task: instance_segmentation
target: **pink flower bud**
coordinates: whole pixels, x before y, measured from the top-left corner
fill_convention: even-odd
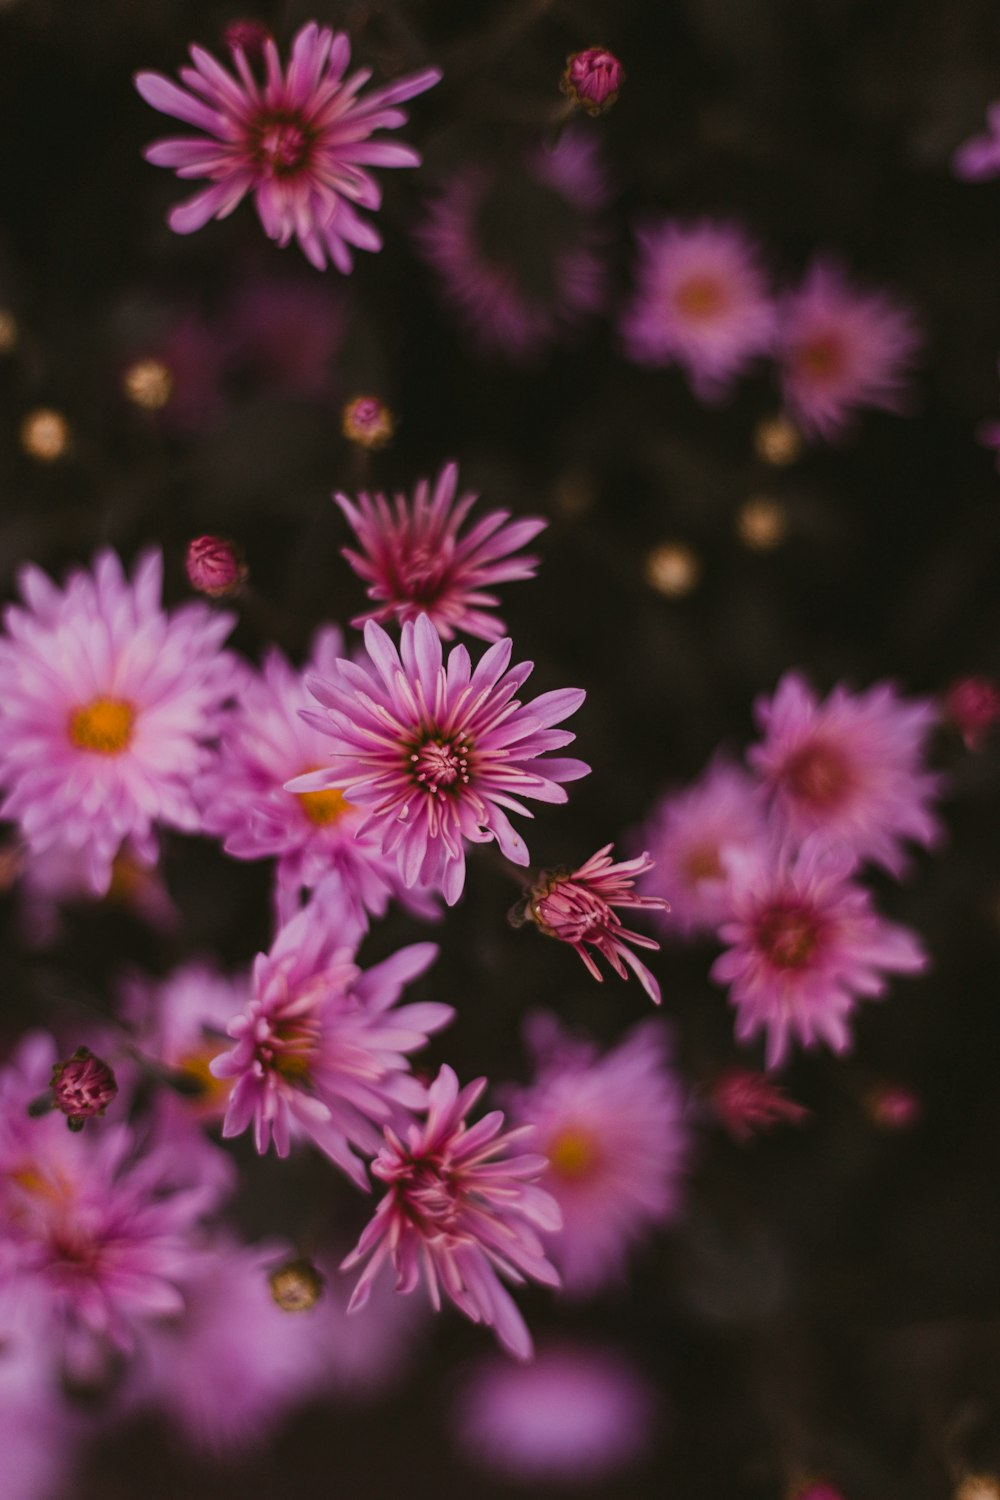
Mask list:
[[[349,441],[369,450],[381,449],[390,443],[394,434],[395,422],[392,414],[386,406],[375,397],[363,396],[355,398],[344,407],[342,415],[342,432]]]
[[[227,598],[236,594],[248,576],[248,570],[235,545],[230,541],[214,536],[203,536],[190,541],[186,557],[186,569],[189,582],[195,590],[212,598]]]
[[[767,1074],[737,1067],[728,1070],[716,1080],[711,1090],[711,1102],[721,1123],[733,1138],[743,1145],[757,1133],[765,1131],[779,1123],[799,1124],[808,1117],[809,1111],[801,1105],[787,1098],[783,1091]]]
[[[616,101],[625,76],[625,71],[618,59],[607,50],[599,47],[592,47],[569,56],[560,86],[562,92],[569,96],[574,104],[593,117],[607,111]]]
[[[265,25],[252,19],[245,18],[229,23],[224,30],[224,40],[231,50],[241,49],[252,59],[262,52],[265,42],[270,38],[271,33]]]
[[[968,750],[978,750],[989,731],[1000,717],[1000,692],[993,681],[985,677],[971,676],[954,681],[945,692],[944,706],[947,717],[959,731]]]
[[[67,1116],[68,1125],[72,1130],[79,1131],[87,1118],[103,1115],[107,1106],[117,1096],[118,1086],[110,1066],[91,1052],[88,1047],[82,1046],[68,1060],[58,1063],[53,1069],[51,1087],[55,1106]]]

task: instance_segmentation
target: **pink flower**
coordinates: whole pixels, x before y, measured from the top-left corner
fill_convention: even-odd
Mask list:
[[[158,73],[141,72],[134,78],[139,93],[153,107],[198,128],[204,135],[169,138],[148,147],[145,157],[155,165],[175,168],[180,178],[208,178],[210,185],[170,212],[169,226],[179,233],[192,233],[212,218],[225,218],[251,192],[265,233],[284,247],[294,236],[310,262],[322,270],[329,259],[344,274],[352,269],[352,247],[377,251],[382,245],[377,231],[355,210],[379,208],[381,194],[368,166],[398,167],[419,165],[420,157],[412,148],[370,138],[376,130],[398,128],[407,118],[396,106],[434,86],[442,76],[437,69],[425,69],[361,98],[360,91],[370,74],[365,68],[345,77],[350,55],[349,37],[311,22],[296,34],[285,72],[272,37],[262,40],[265,82],[256,80],[242,44],[232,48],[236,77],[199,46],[189,49],[194,66],[181,68],[182,89]]]
[[[639,364],[653,365],[680,364],[700,401],[717,402],[755,358],[772,350],[775,319],[774,304],[758,247],[738,224],[705,220],[689,224],[669,219],[638,232],[639,260],[636,289],[621,324],[627,355]]]
[[[957,149],[952,159],[952,170],[957,177],[966,181],[983,181],[1000,175],[1000,102],[994,102],[987,108],[987,133],[972,138]]]
[[[754,713],[765,738],[747,756],[770,790],[776,806],[792,836],[800,840],[813,833],[846,846],[861,860],[872,860],[898,877],[905,867],[904,839],[930,847],[939,837],[939,826],[930,809],[941,788],[941,779],[924,769],[925,742],[936,720],[935,706],[928,700],[900,698],[891,683],[880,683],[857,695],[839,684],[821,704],[803,676],[793,672],[782,677],[772,699],[758,699]]]
[[[568,59],[561,83],[562,92],[589,115],[595,117],[611,108],[616,101],[625,76],[625,71],[619,60],[611,53],[601,47],[591,47],[571,55]]]
[[[413,1298],[396,1295],[391,1269],[387,1266],[375,1282],[363,1308],[356,1308],[349,1315],[350,1288],[346,1277],[340,1275],[338,1261],[325,1254],[319,1258],[320,1272],[325,1274],[326,1286],[311,1321],[320,1369],[319,1384],[324,1391],[329,1390],[339,1404],[372,1402],[403,1381],[409,1374],[430,1319],[428,1308]]]
[[[517,1480],[537,1484],[551,1482],[591,1484],[619,1472],[644,1456],[654,1439],[658,1402],[649,1384],[632,1364],[611,1351],[568,1343],[542,1348],[531,1365],[515,1365],[497,1358],[482,1362],[462,1384],[453,1419],[458,1441],[471,1462]]]
[[[235,544],[220,537],[207,535],[192,539],[186,551],[185,566],[189,583],[194,590],[214,599],[229,598],[237,594],[248,576],[248,570]]]
[[[518,865],[528,864],[528,851],[503,809],[531,817],[520,798],[563,804],[568,798],[560,783],[584,776],[590,768],[576,759],[539,757],[574,740],[573,733],[552,728],[578,709],[586,694],[576,688],[551,691],[523,705],[514,696],[533,668],[528,662],[507,671],[513,642],[502,639],[487,650],[474,670],[464,645],[453,647],[444,666],[441,641],[428,615],[416,621],[403,623],[400,652],[379,625],[369,620],[363,636],[373,669],[340,660],[336,679],[312,678],[308,686],[327,712],[306,716],[332,738],[327,750],[333,766],[290,783],[294,792],[321,791],[333,785],[369,811],[363,827],[378,833],[383,851],[397,858],[404,886],[440,887],[449,906],[457,902],[465,881],[464,843],[496,840],[502,853]]]
[[[82,903],[92,906],[99,898],[111,907],[120,907],[159,932],[168,932],[177,927],[179,915],[157,867],[149,868],[140,862],[126,840],[112,862],[110,883],[103,897],[96,898],[89,877],[89,856],[87,851],[56,844],[42,853],[31,854],[26,848],[12,851],[21,905],[20,922],[23,939],[33,946],[44,947],[56,941],[63,930],[61,906]]]
[[[533,1144],[549,1158],[542,1184],[560,1205],[563,1227],[546,1242],[568,1291],[585,1295],[621,1277],[630,1248],[676,1215],[689,1145],[682,1093],[669,1063],[667,1037],[661,1024],[652,1020],[634,1027],[619,1045],[601,1055],[594,1044],[569,1037],[552,1017],[539,1016],[529,1026],[529,1040],[536,1059],[536,1078],[528,1088],[510,1090],[511,1114],[519,1123],[534,1126]]]
[[[919,973],[927,967],[927,957],[916,934],[879,916],[872,908],[870,892],[851,882],[857,862],[843,845],[830,846],[814,836],[795,855],[777,849],[770,859],[729,855],[732,920],[721,926],[720,937],[729,947],[712,965],[712,979],[730,986],[730,1002],[736,1009],[736,1038],[741,1042],[751,1041],[760,1031],[765,1031],[767,1068],[778,1068],[786,1061],[793,1039],[808,1049],[823,1042],[839,1053],[849,1049],[852,1039],[849,1022],[858,999],[885,994],[888,973]]]
[[[534,577],[539,561],[536,556],[512,556],[543,530],[547,523],[536,517],[511,522],[509,511],[490,511],[462,536],[460,531],[478,495],[468,491],[455,500],[459,467],[453,462],[445,465],[431,490],[429,480],[420,480],[410,503],[402,493],[395,494],[393,508],[383,493],[359,495],[357,506],[343,492],[333,496],[352,528],[362,551],[345,548],[341,551],[359,577],[368,582],[367,594],[378,607],[351,621],[360,628],[370,619],[380,622],[414,620],[426,612],[442,638],[449,640],[459,631],[493,642],[504,633],[504,622],[486,610],[500,602],[494,594],[482,591],[502,582]]]
[[[638,859],[616,864],[612,863],[613,844],[607,844],[573,873],[554,871],[544,875],[526,896],[527,912],[543,934],[570,944],[594,978],[601,982],[604,978],[587,946],[605,958],[613,970],[622,980],[628,977],[626,964],[631,968],[654,1003],[660,1003],[660,986],[653,975],[631,950],[630,945],[658,951],[657,941],[623,927],[614,907],[661,910],[669,907],[665,899],[634,894],[635,878],[652,870],[653,862],[645,852]]]
[[[157,983],[132,975],[124,987],[122,1013],[135,1032],[136,1046],[143,1056],[175,1076],[190,1100],[192,1112],[200,1118],[217,1118],[224,1113],[230,1088],[230,1081],[215,1078],[209,1064],[217,1057],[229,1023],[247,1002],[248,978],[229,978],[220,974],[210,962],[193,959]]]
[[[800,287],[780,300],[777,351],[785,402],[793,419],[806,435],[834,442],[849,428],[855,408],[871,407],[901,414],[907,407],[911,369],[921,348],[922,336],[912,311],[881,292],[858,289],[835,261],[819,259],[810,267]]]
[[[5,612],[6,636],[0,640],[0,692],[5,708],[0,724],[0,782],[6,794],[1,815],[17,822],[33,854],[53,848],[85,854],[89,885],[96,895],[108,891],[115,857],[127,839],[134,856],[147,866],[156,860],[155,823],[193,832],[200,827],[191,785],[209,758],[206,742],[216,733],[223,700],[240,687],[238,662],[219,648],[233,623],[231,616],[194,602],[166,615],[161,606],[162,558],[157,551],[142,556],[129,583],[117,555],[107,550],[96,557],[93,573],[73,571],[62,591],[34,566],[20,574],[25,607],[10,606]]]
[[[272,1141],[279,1156],[288,1156],[293,1138],[309,1138],[362,1189],[368,1188],[364,1166],[351,1147],[373,1154],[380,1142],[379,1127],[425,1101],[425,1090],[408,1071],[408,1057],[453,1018],[451,1007],[433,1002],[395,1007],[405,984],[423,973],[437,956],[436,945],[425,943],[408,946],[363,973],[352,960],[359,929],[333,907],[317,910],[313,904],[282,928],[269,953],[258,955],[254,965],[250,1001],[228,1028],[237,1045],[210,1064],[214,1077],[235,1079],[223,1126],[224,1137],[238,1136],[253,1123],[257,1150],[264,1154]]]
[[[994,681],[985,677],[969,676],[954,680],[947,690],[944,701],[946,715],[959,731],[967,749],[973,751],[980,749],[984,740],[1000,717],[1000,690]]]
[[[786,1096],[783,1090],[768,1075],[739,1067],[727,1070],[717,1078],[711,1089],[711,1103],[722,1125],[739,1144],[746,1144],[757,1134],[768,1130],[778,1123],[800,1124],[808,1117],[809,1111]]]
[[[607,232],[598,215],[611,198],[609,183],[594,142],[578,131],[568,130],[556,143],[492,168],[479,160],[459,168],[444,180],[418,236],[423,253],[440,278],[446,296],[482,350],[521,364],[536,361],[562,336],[573,331],[604,304],[608,279]],[[526,237],[518,227],[532,226]]]
[[[483,1093],[487,1081],[481,1077],[460,1091],[455,1073],[444,1065],[428,1092],[426,1120],[409,1124],[403,1140],[390,1128],[370,1170],[389,1187],[353,1252],[342,1263],[346,1271],[370,1256],[356,1286],[348,1311],[363,1307],[382,1267],[388,1260],[397,1273],[397,1292],[412,1293],[422,1279],[435,1310],[440,1310],[442,1292],[472,1321],[492,1328],[502,1346],[518,1359],[530,1359],[533,1344],[525,1322],[500,1278],[520,1285],[526,1278],[557,1287],[560,1277],[545,1255],[537,1230],[554,1231],[560,1224],[559,1208],[549,1194],[534,1185],[546,1166],[543,1156],[510,1154],[531,1132],[530,1127],[501,1133],[504,1115],[496,1110],[468,1128],[464,1119]]]
[[[346,317],[344,305],[336,290],[305,273],[293,275],[251,275],[239,284],[226,312],[228,362],[238,378],[249,379],[269,395],[326,401],[336,381],[335,359],[344,339]]]

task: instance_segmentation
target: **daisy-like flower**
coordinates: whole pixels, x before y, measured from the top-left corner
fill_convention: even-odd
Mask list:
[[[409,1125],[402,1138],[389,1128],[371,1171],[389,1187],[353,1252],[342,1262],[345,1270],[369,1260],[356,1285],[349,1311],[364,1306],[382,1266],[389,1261],[397,1273],[397,1291],[411,1294],[422,1280],[435,1310],[440,1308],[442,1291],[471,1321],[492,1327],[501,1345],[518,1359],[530,1359],[533,1345],[526,1324],[501,1279],[521,1285],[527,1278],[551,1286],[559,1285],[559,1275],[545,1255],[538,1231],[555,1231],[561,1222],[558,1207],[550,1195],[534,1185],[547,1165],[543,1156],[511,1154],[532,1133],[530,1127],[502,1133],[504,1113],[494,1110],[470,1127],[464,1119],[486,1089],[486,1079],[479,1079],[460,1090],[455,1072],[444,1065],[429,1090],[426,1119]]]
[[[911,372],[922,344],[922,334],[911,310],[882,292],[858,288],[835,261],[819,259],[810,267],[800,287],[780,300],[778,317],[777,356],[784,399],[790,415],[805,435],[827,441],[837,441],[850,426],[856,409],[866,407],[901,413],[907,409]]]
[[[382,623],[394,619],[404,623],[426,613],[444,640],[462,632],[493,642],[503,635],[504,623],[488,610],[500,602],[489,590],[501,582],[534,577],[540,559],[531,555],[514,556],[546,527],[546,521],[533,517],[511,522],[509,511],[490,511],[462,536],[460,531],[478,495],[467,491],[456,500],[458,466],[454,461],[445,465],[433,486],[425,478],[418,483],[411,502],[397,492],[392,507],[384,494],[360,494],[356,505],[342,492],[333,496],[355,533],[361,552],[346,547],[341,551],[359,577],[368,582],[367,594],[377,607],[351,621],[358,628],[371,619]]]
[[[288,1156],[293,1138],[309,1138],[363,1190],[368,1186],[364,1166],[352,1146],[372,1155],[379,1147],[381,1127],[425,1103],[426,1090],[409,1072],[408,1057],[453,1018],[450,1006],[432,1002],[396,1007],[404,986],[427,969],[437,955],[436,944],[422,943],[407,947],[363,973],[352,960],[358,929],[334,907],[317,910],[314,902],[282,929],[269,953],[258,955],[253,970],[251,999],[227,1029],[237,1045],[210,1063],[213,1076],[234,1081],[223,1126],[224,1137],[238,1136],[252,1124],[258,1152],[265,1153],[272,1141],[279,1156]]]
[[[775,323],[774,302],[758,246],[738,224],[706,220],[689,224],[670,219],[637,232],[639,259],[636,288],[621,325],[627,355],[637,363],[656,366],[680,364],[700,401],[719,401],[736,379],[756,357],[772,351]]]
[[[569,944],[595,979],[604,980],[588,947],[605,959],[620,978],[627,979],[629,965],[654,1003],[661,1003],[659,982],[631,950],[630,945],[658,951],[659,942],[623,927],[614,907],[662,911],[669,906],[664,898],[634,894],[635,879],[652,869],[653,862],[646,853],[633,860],[614,864],[612,860],[613,844],[607,844],[575,871],[555,871],[544,874],[528,893],[521,908],[515,909],[534,921],[540,932]]]
[[[813,836],[795,854],[779,848],[769,858],[729,855],[731,919],[720,928],[720,938],[729,947],[712,965],[711,974],[717,982],[730,985],[730,1002],[736,1009],[736,1038],[747,1043],[763,1030],[766,1034],[766,1067],[777,1068],[784,1064],[794,1040],[807,1049],[823,1042],[838,1054],[849,1049],[852,1039],[849,1022],[859,998],[879,998],[887,989],[887,973],[919,973],[927,967],[926,955],[916,934],[881,917],[872,907],[870,892],[852,881],[857,865],[849,849]]]
[[[576,688],[551,691],[523,705],[514,696],[531,672],[532,662],[508,669],[513,643],[507,638],[489,647],[474,670],[464,645],[453,647],[444,665],[441,640],[429,617],[422,614],[415,623],[404,623],[399,651],[384,630],[371,620],[363,633],[372,668],[340,660],[336,679],[311,678],[308,686],[327,712],[307,717],[330,736],[327,748],[332,767],[291,782],[295,792],[318,792],[334,786],[369,811],[363,827],[378,833],[383,851],[396,857],[405,887],[440,888],[449,906],[459,899],[465,880],[464,842],[482,843],[495,839],[504,855],[520,866],[529,863],[528,850],[503,809],[531,817],[521,798],[561,804],[568,796],[560,784],[588,773],[585,763],[569,758],[540,758],[545,752],[565,746],[575,738],[571,732],[552,728],[578,709],[586,694]]]
[[[635,1026],[619,1045],[602,1055],[593,1043],[567,1035],[551,1016],[538,1016],[529,1024],[528,1039],[536,1060],[536,1077],[529,1087],[509,1091],[512,1119],[535,1128],[533,1143],[549,1159],[542,1183],[561,1208],[562,1228],[545,1241],[569,1292],[585,1295],[621,1277],[629,1250],[653,1229],[672,1220],[678,1210],[689,1143],[683,1096],[670,1064],[667,1037],[661,1022],[651,1021]]]
[[[556,143],[492,168],[479,161],[461,167],[444,181],[418,237],[424,256],[438,274],[447,297],[482,350],[523,364],[536,360],[563,335],[572,331],[603,306],[608,279],[607,232],[598,215],[612,197],[595,141],[570,129]]]
[[[265,233],[284,247],[294,236],[311,264],[322,270],[329,260],[344,274],[352,269],[352,247],[372,251],[382,248],[379,234],[356,210],[379,208],[382,193],[367,167],[406,167],[419,165],[420,155],[410,147],[371,137],[376,131],[397,128],[407,121],[398,105],[432,87],[442,76],[437,69],[426,69],[362,96],[370,69],[346,75],[351,52],[348,36],[310,22],[295,35],[287,68],[283,69],[277,46],[270,36],[262,42],[264,81],[256,79],[243,44],[232,46],[235,75],[199,46],[190,47],[193,66],[180,69],[183,89],[161,75],[145,71],[136,75],[135,86],[148,104],[204,133],[163,140],[146,149],[146,158],[155,165],[173,168],[184,179],[208,179],[210,184],[170,212],[169,225],[177,233],[190,233],[214,218],[225,218],[251,193]]]
[[[901,699],[891,683],[883,682],[855,695],[841,684],[821,703],[805,679],[794,671],[783,676],[772,699],[759,699],[754,713],[765,738],[749,750],[748,759],[767,785],[792,837],[800,840],[815,832],[827,841],[843,843],[859,860],[871,860],[898,877],[905,868],[904,840],[930,847],[941,832],[930,808],[941,788],[941,778],[924,769],[925,744],[938,716],[933,701]]]
[[[224,700],[239,689],[241,674],[236,660],[219,649],[234,620],[198,601],[167,614],[161,608],[162,556],[154,551],[141,558],[130,583],[116,554],[106,551],[97,556],[92,574],[74,570],[61,591],[38,568],[26,568],[19,579],[26,607],[10,606],[5,613],[6,635],[0,639],[0,782],[5,794],[0,816],[16,821],[32,854],[54,848],[83,854],[92,892],[103,895],[111,885],[113,860],[125,841],[141,864],[152,865],[156,856],[155,824],[196,832],[201,825],[191,786],[211,755],[204,743],[216,734]]]
[[[952,170],[957,177],[966,181],[982,181],[1000,176],[1000,100],[989,105],[987,112],[987,132],[963,143],[957,150],[952,159]]]

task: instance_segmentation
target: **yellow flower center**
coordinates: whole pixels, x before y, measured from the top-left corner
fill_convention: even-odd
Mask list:
[[[724,287],[717,278],[709,275],[695,275],[682,282],[675,291],[674,302],[677,309],[688,318],[697,321],[709,321],[717,317],[724,309],[727,301]]]
[[[578,1180],[590,1176],[599,1161],[599,1151],[592,1135],[580,1127],[569,1126],[557,1134],[549,1144],[547,1152],[552,1170],[556,1175],[565,1179]]]
[[[342,791],[334,787],[298,793],[294,794],[297,798],[307,819],[316,826],[325,827],[335,823],[350,807]],[[324,768],[316,765],[305,767],[301,775]]]
[[[134,707],[127,701],[110,697],[101,697],[71,712],[69,720],[69,738],[77,748],[106,755],[116,755],[125,750],[131,742],[136,717]]]
[[[182,1056],[176,1064],[177,1071],[198,1087],[197,1105],[214,1108],[222,1105],[232,1089],[232,1080],[228,1078],[217,1078],[210,1070],[210,1062],[219,1055],[221,1043],[217,1041]]]
[[[723,867],[718,846],[713,844],[705,844],[692,849],[683,860],[683,868],[692,884],[708,879],[720,879],[724,873]]]

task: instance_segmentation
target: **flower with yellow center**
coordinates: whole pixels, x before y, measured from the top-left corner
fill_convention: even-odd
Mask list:
[[[319,827],[328,826],[338,821],[350,807],[342,791],[336,788],[330,788],[314,791],[295,793],[305,815],[310,822]]]
[[[133,736],[136,715],[133,705],[127,701],[111,697],[101,697],[71,711],[69,719],[69,738],[77,748],[107,755],[116,755],[128,748]]]
[[[581,1126],[571,1125],[559,1131],[548,1144],[547,1152],[552,1172],[563,1180],[577,1181],[590,1176],[598,1163],[599,1153],[597,1145],[592,1135]]]

